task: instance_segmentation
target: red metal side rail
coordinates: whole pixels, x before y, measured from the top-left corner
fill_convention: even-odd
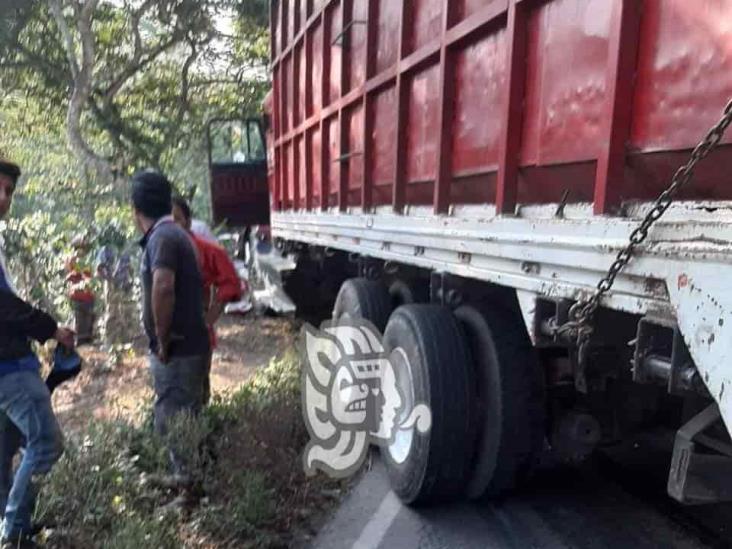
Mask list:
[[[397,125],[392,206],[398,212],[406,205],[406,167],[407,113],[411,78],[421,68],[436,61],[440,67],[439,154],[433,201],[435,213],[447,212],[451,203],[450,185],[452,178],[451,154],[453,113],[455,94],[455,52],[460,45],[503,18],[507,26],[507,88],[502,111],[503,125],[496,185],[496,207],[499,214],[513,215],[516,208],[525,89],[528,22],[531,10],[546,0],[500,0],[492,2],[461,21],[455,21],[455,2],[444,0],[442,25],[440,37],[412,52],[407,46],[410,39],[407,22],[411,22],[412,0],[402,0],[398,60],[393,66],[376,74],[377,1],[368,0],[366,79],[362,85],[350,90],[350,55],[345,50],[341,56],[341,97],[330,100],[331,46],[330,18],[335,6],[341,3],[343,36],[353,25],[353,0],[324,0],[318,13],[312,13],[312,0],[307,0],[307,18],[299,18],[300,9],[293,11],[295,35],[287,44],[288,14],[285,1],[274,3],[270,14],[277,19],[281,34],[272,38],[272,69],[275,76],[274,99],[274,146],[276,167],[273,193],[275,209],[290,204],[297,208],[300,197],[299,166],[295,160],[294,196],[288,196],[284,150],[298,156],[297,142],[303,138],[305,156],[309,156],[311,135],[319,128],[321,143],[321,158],[305,160],[305,207],[311,209],[313,193],[312,162],[320,162],[321,208],[328,208],[330,172],[333,159],[328,158],[330,118],[337,117],[339,126],[340,172],[337,191],[339,208],[343,210],[348,206],[349,158],[349,132],[347,111],[359,103],[363,104],[364,126],[363,145],[364,179],[361,189],[361,205],[368,210],[373,204],[373,187],[367,163],[372,162],[373,102],[375,95],[386,86],[395,85],[397,102]],[[631,111],[639,29],[641,0],[613,0],[613,8],[607,69],[608,93],[605,108],[602,146],[597,162],[594,196],[596,214],[612,213],[619,204],[631,118]],[[287,80],[287,89],[283,89],[285,61],[295,58],[299,47],[305,47],[305,71],[309,74],[313,66],[312,55],[322,55],[321,105],[302,113],[301,122],[289,128],[284,127],[284,110],[297,103],[298,64],[293,62],[293,68]],[[309,45],[309,36],[318,24],[322,27],[323,52],[315,52]],[[307,95],[305,106],[312,104]]]
[[[594,213],[599,214],[616,213],[621,201],[620,191],[623,187],[622,182],[624,175],[626,148],[631,129],[634,79],[636,69],[640,24],[640,0],[616,0],[613,11],[609,46],[608,67],[608,95],[604,117],[605,122],[603,146],[598,159],[594,195]]]
[[[511,214],[515,212],[517,196],[519,161],[525,88],[528,11],[528,1],[509,0],[508,13],[508,58],[507,62],[508,72],[508,86],[502,111],[503,121],[503,130],[501,138],[496,198],[496,209],[499,214]]]

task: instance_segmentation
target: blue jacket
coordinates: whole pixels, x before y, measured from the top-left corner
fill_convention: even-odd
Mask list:
[[[31,339],[43,343],[53,337],[57,329],[57,323],[50,315],[29,305],[12,292],[4,271],[0,265],[0,375],[22,370],[38,368],[38,361],[32,351]]]

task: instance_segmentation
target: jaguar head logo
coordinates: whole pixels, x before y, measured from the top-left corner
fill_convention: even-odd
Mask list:
[[[303,411],[311,440],[306,448],[304,458],[306,472],[313,475],[318,469],[338,478],[348,476],[358,469],[365,458],[370,444],[390,445],[399,431],[416,429],[424,434],[431,426],[431,417],[428,407],[423,404],[412,404],[408,393],[411,381],[409,371],[397,371],[394,364],[404,364],[405,354],[401,352],[399,361],[392,360],[395,353],[385,353],[378,330],[367,321],[350,319],[325,323],[319,330],[308,324],[303,331],[303,354],[306,359],[303,376]]]

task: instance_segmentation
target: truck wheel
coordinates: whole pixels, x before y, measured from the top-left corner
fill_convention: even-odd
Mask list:
[[[468,345],[459,323],[448,309],[438,305],[424,304],[413,304],[400,307],[391,316],[384,335],[384,346],[390,357],[396,373],[403,404],[396,423],[396,434],[391,443],[382,446],[382,453],[394,492],[406,503],[415,504],[449,500],[462,496],[469,473],[473,437],[470,430],[473,423],[473,376]],[[415,429],[398,429],[417,404],[427,404],[431,413],[431,427],[425,433]]]
[[[398,279],[393,281],[388,290],[391,297],[392,305],[394,309],[402,305],[417,303],[424,303],[429,302],[429,288],[423,283],[419,281],[413,281],[407,282]]]
[[[535,463],[543,444],[545,415],[543,381],[536,356],[521,319],[506,308],[464,305],[456,309],[454,314],[464,327],[470,346],[475,368],[476,404],[476,441],[471,474],[466,487],[466,493],[469,498],[495,498],[509,491],[528,474]]]
[[[333,318],[337,320],[345,317],[366,319],[375,325],[378,330],[383,333],[391,311],[391,298],[385,286],[379,281],[375,281],[364,278],[353,278],[345,281],[338,292],[333,311]]]

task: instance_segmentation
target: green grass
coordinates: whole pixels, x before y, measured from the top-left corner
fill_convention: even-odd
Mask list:
[[[52,547],[134,549],[191,546],[218,547],[278,547],[286,545],[289,533],[298,528],[308,511],[322,510],[321,490],[329,481],[305,478],[300,454],[308,438],[300,413],[300,364],[296,354],[292,352],[259,372],[239,392],[218,398],[197,418],[182,416],[175,421],[165,442],[153,435],[151,421],[144,421],[141,426],[125,421],[92,423],[80,439],[69,442],[64,456],[46,480],[38,501],[37,519],[57,526],[47,532],[45,546]],[[175,448],[186,464],[201,492],[202,498],[197,506],[187,512],[166,512],[161,509],[175,495],[149,482],[150,476],[167,473],[167,452],[165,443]]]

